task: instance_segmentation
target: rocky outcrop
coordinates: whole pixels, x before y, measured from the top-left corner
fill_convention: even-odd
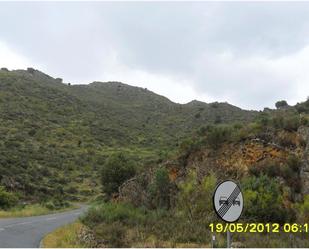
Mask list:
[[[147,194],[145,190],[145,189],[142,188],[139,182],[136,178],[132,178],[123,184],[120,189],[119,192],[120,193],[119,198],[123,201],[129,202],[136,206],[137,206],[141,205],[145,203],[147,199]]]
[[[129,202],[136,206],[141,206],[148,202],[147,187],[152,178],[152,172],[149,174],[142,174],[136,177],[134,177],[128,180],[120,186],[119,191],[119,195],[118,199],[122,201]]]

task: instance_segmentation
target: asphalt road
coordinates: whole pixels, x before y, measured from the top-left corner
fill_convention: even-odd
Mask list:
[[[72,222],[78,218],[86,209],[86,206],[82,206],[81,208],[70,211],[54,214],[49,215],[37,216],[22,218],[12,218],[0,219],[0,248],[19,248],[21,247],[25,248],[35,248],[39,247],[41,239],[48,233],[61,226]]]

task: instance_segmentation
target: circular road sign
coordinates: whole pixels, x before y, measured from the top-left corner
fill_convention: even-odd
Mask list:
[[[213,202],[214,208],[218,216],[223,220],[227,222],[234,222],[238,220],[241,215],[243,208],[244,203],[243,196],[241,190],[237,184],[234,181],[228,180],[219,184],[216,188],[213,197]]]

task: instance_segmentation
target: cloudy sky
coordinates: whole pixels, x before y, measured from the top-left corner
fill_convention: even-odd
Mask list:
[[[273,107],[276,100],[285,99],[291,104],[305,100],[309,94],[309,2],[256,2],[194,2],[57,2],[14,2],[0,2],[0,66],[12,69],[34,67],[54,77],[61,77],[66,82],[87,84],[93,81],[121,81],[132,85],[145,87],[169,98],[174,102],[183,103],[196,99],[206,102],[225,101],[246,109],[262,109],[266,107]]]

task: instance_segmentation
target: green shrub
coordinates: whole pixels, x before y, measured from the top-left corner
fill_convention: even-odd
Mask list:
[[[107,224],[99,224],[94,230],[94,234],[96,238],[99,238],[104,240],[104,244],[108,247],[113,248],[127,247],[125,239],[126,230],[126,226],[125,228],[122,223],[118,222],[114,222],[114,223],[106,225]]]
[[[301,124],[299,116],[294,114],[283,114],[282,113],[275,115],[272,119],[272,124],[274,128],[279,129],[283,129],[287,131],[297,131],[297,130]]]
[[[55,210],[56,208],[56,207],[53,201],[49,201],[45,203],[42,205],[51,210]]]
[[[185,181],[179,185],[179,189],[177,207],[178,211],[187,218],[190,222],[197,221],[209,221],[213,212],[213,207],[211,203],[213,192],[215,188],[216,182],[216,177],[212,174],[209,176],[204,177],[201,183],[198,181],[196,172],[190,171]]]
[[[300,221],[303,223],[308,223],[309,221],[309,195],[305,195],[304,198],[304,199],[303,203],[298,206],[298,208],[300,212]]]
[[[111,224],[111,223],[119,221],[127,225],[132,225],[144,222],[146,211],[140,208],[135,208],[131,205],[126,203],[114,203],[108,202],[104,203],[98,205],[92,206],[81,219],[84,224],[92,228],[96,226],[101,223]]]
[[[168,170],[165,168],[158,168],[155,173],[154,182],[149,186],[149,190],[153,205],[157,208],[170,208],[171,204],[170,201],[171,183],[169,177]]]
[[[308,126],[309,124],[309,117],[307,116],[301,116],[300,119],[300,124],[306,126]]]
[[[256,163],[249,168],[249,173],[257,177],[261,175],[266,175],[270,177],[280,176],[280,167],[279,163],[275,160],[270,159],[266,159],[257,163]]]
[[[276,160],[271,159],[267,159],[259,162],[253,165],[249,169],[249,174],[258,177],[265,175],[271,178],[278,177],[282,177],[285,181],[286,184],[290,187],[293,192],[291,193],[300,193],[301,189],[301,181],[299,178],[299,173],[301,162],[299,158],[294,155],[290,155],[287,159],[287,161],[283,164]]]
[[[262,127],[266,127],[266,126],[270,125],[271,121],[269,114],[262,112],[264,113],[262,113],[257,117],[256,122],[262,126]]]
[[[9,192],[4,189],[4,187],[0,186],[0,209],[7,209],[12,207],[16,205],[18,201],[18,200],[17,196],[13,193]]]
[[[244,215],[246,219],[251,220],[258,222],[276,222],[281,223],[293,221],[295,218],[295,214],[293,210],[289,208],[284,206],[284,202],[279,184],[276,180],[272,179],[265,175],[261,175],[260,177],[248,177],[243,181],[242,186],[244,192],[245,204]]]
[[[183,140],[180,145],[180,150],[181,152],[190,153],[198,149],[200,145],[198,140],[193,138],[188,138],[184,140]]]
[[[65,199],[60,198],[59,199],[55,199],[47,201],[48,202],[43,203],[43,207],[44,206],[49,209],[51,210],[55,210],[69,207],[71,205],[70,202],[63,200]]]
[[[274,128],[278,129],[282,129],[284,125],[284,117],[281,115],[275,115],[272,119],[272,124]]]
[[[292,173],[294,173],[292,169],[286,164],[282,166],[281,169],[281,175],[284,179],[288,179],[291,178],[294,174]]]
[[[297,131],[300,125],[300,119],[298,115],[292,115],[294,116],[289,116],[284,118],[283,128],[288,131]]]
[[[207,134],[206,141],[208,145],[217,150],[222,143],[230,140],[232,136],[232,130],[230,127],[226,126],[215,126],[211,128],[210,128]]]
[[[299,172],[301,167],[301,159],[295,155],[291,154],[293,155],[289,155],[289,157],[287,159],[287,163],[290,168],[295,172]]]
[[[113,193],[117,193],[118,192],[118,188],[127,180],[131,178],[135,175],[136,171],[135,167],[134,166],[133,161],[122,153],[115,153],[110,156],[106,161],[102,167],[101,172],[101,182],[103,187],[103,191],[110,197],[111,197]]]

